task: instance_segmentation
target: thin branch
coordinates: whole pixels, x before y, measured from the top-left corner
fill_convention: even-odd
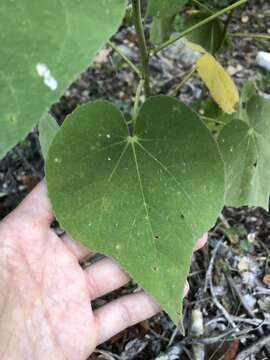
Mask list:
[[[146,41],[144,30],[142,22],[141,9],[141,0],[132,0],[132,4],[133,14],[134,23],[138,39],[138,44],[140,53],[141,65],[141,70],[142,78],[144,81],[144,86],[145,96],[148,97],[150,96],[150,86],[149,63],[149,54],[147,46]]]
[[[210,7],[205,4],[200,2],[201,1],[196,0],[192,0],[196,5],[206,11],[212,14],[214,13],[214,10],[210,8]]]
[[[190,33],[196,30],[210,22],[224,14],[231,11],[236,8],[246,3],[249,0],[240,0],[235,3],[213,14],[205,19],[190,27],[184,31],[182,32],[177,36],[168,40],[155,49],[153,50],[152,55],[154,55],[158,53],[169,46]]]
[[[109,41],[108,43],[111,48],[120,55],[120,56],[129,66],[139,77],[141,77],[141,73],[140,71],[134,63],[124,54],[120,48],[116,46],[113,42]]]
[[[195,66],[185,77],[177,87],[172,92],[170,95],[172,96],[176,96],[177,94],[181,89],[192,77],[196,71],[196,70]]]
[[[210,290],[213,300],[213,301],[216,306],[221,312],[228,322],[235,329],[237,328],[232,318],[232,317],[219,301],[215,293],[213,283],[212,275],[215,261],[216,257],[221,245],[222,245],[222,240],[220,240],[213,251],[208,270],[206,275],[205,290],[204,288],[205,292],[209,283]]]
[[[236,360],[244,360],[248,358],[252,355],[254,355],[258,353],[265,345],[269,344],[270,340],[270,335],[261,339],[260,339],[252,345],[244,350],[240,353],[238,355],[236,358]]]
[[[226,40],[226,37],[228,32],[229,26],[233,17],[233,16],[235,9],[234,9],[230,11],[226,21],[224,27],[221,39],[222,39],[220,45],[221,43],[220,48],[222,48]]]
[[[260,40],[270,40],[270,35],[261,33],[255,34],[257,33],[246,33],[236,32],[234,33],[230,33],[230,36],[235,37],[241,37],[252,38]]]

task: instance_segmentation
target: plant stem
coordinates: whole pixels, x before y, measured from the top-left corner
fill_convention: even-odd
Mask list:
[[[234,9],[232,10],[231,10],[229,14],[225,23],[222,35],[222,39],[220,45],[220,49],[222,48],[226,40],[226,38],[228,31],[231,20],[232,20],[235,9]]]
[[[181,82],[170,95],[171,96],[176,96],[179,91],[188,81],[194,74],[196,70],[195,66],[185,77]]]
[[[214,14],[214,10],[209,7],[206,5],[197,0],[192,0],[193,2],[201,8],[208,12],[212,14],[213,12]]]
[[[252,38],[260,40],[270,40],[270,35],[266,34],[262,34],[258,33],[259,34],[253,33],[244,33],[236,32],[234,33],[230,33],[230,36],[235,37],[243,37]]]
[[[162,50],[166,48],[180,39],[192,32],[222,15],[246,3],[249,0],[240,0],[235,3],[217,12],[203,20],[192,26],[187,29],[179,34],[179,35],[175,37],[170,39],[162,44],[154,50],[152,54],[154,55],[158,53]]]
[[[149,64],[149,53],[147,47],[144,30],[143,28],[141,12],[141,0],[132,0],[133,17],[136,31],[138,39],[138,44],[140,53],[141,63],[141,70],[142,78],[144,81],[144,88],[145,96],[148,97],[150,96],[150,87]]]
[[[134,106],[133,111],[133,119],[136,119],[138,112],[140,100],[141,93],[144,86],[144,80],[140,80],[139,84],[136,91]]]
[[[116,46],[113,42],[109,41],[108,42],[109,46],[122,57],[122,58],[136,74],[140,77],[141,77],[141,73],[137,66],[122,52],[120,48]]]

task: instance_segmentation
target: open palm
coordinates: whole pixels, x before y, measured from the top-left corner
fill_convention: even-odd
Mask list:
[[[57,236],[51,226],[53,218],[44,183],[40,183],[16,210],[3,220],[0,226],[0,354],[1,360],[24,359],[52,359],[84,360],[93,352],[96,346],[122,330],[157,313],[161,309],[150,297],[143,292],[125,296],[113,301],[94,311],[91,307],[91,301],[122,286],[129,281],[129,276],[115,263],[109,259],[104,259],[83,270],[78,261],[88,254],[88,250],[76,243],[66,235],[61,237]],[[198,243],[198,247],[202,246],[205,238]]]

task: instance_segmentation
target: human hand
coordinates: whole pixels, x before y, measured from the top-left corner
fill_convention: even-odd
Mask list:
[[[125,296],[111,302],[94,311],[91,307],[91,301],[124,285],[131,279],[115,262],[107,258],[103,259],[83,270],[79,264],[80,260],[89,254],[89,250],[75,242],[66,235],[59,237],[50,226],[53,221],[53,217],[44,181],[36,187],[18,207],[0,223],[0,358],[4,360],[33,359],[37,360],[48,359],[84,360],[93,352],[97,345],[130,326],[152,316],[162,309],[147,295],[143,292]],[[203,246],[207,238],[205,235],[198,243],[195,250]]]

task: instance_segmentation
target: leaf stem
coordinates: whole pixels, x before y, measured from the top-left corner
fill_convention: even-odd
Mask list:
[[[209,117],[205,116],[199,114],[199,115],[203,120],[211,122],[225,126],[226,124],[223,122]]]
[[[233,10],[234,9],[246,3],[249,0],[240,0],[235,3],[213,14],[205,19],[190,27],[182,32],[177,36],[172,38],[165,42],[155,49],[153,50],[151,55],[154,55],[158,53],[169,46],[185,36],[201,27],[222,15]]]
[[[210,8],[210,7],[205,4],[200,2],[201,1],[196,0],[192,0],[193,2],[201,8],[208,12],[212,14],[214,13],[214,10]]]
[[[233,33],[230,33],[230,36],[235,37],[243,37],[252,38],[260,40],[270,40],[270,35],[266,34],[258,33],[259,34],[253,33],[244,33],[237,32]]]
[[[133,119],[136,119],[138,112],[140,100],[141,93],[144,86],[144,81],[143,79],[139,82],[136,92],[134,105],[133,112]]]
[[[135,64],[124,54],[120,48],[116,46],[113,42],[109,41],[108,42],[109,46],[116,52],[119,54],[119,55],[129,66],[140,78],[141,76],[141,72]]]
[[[184,78],[181,82],[170,95],[171,96],[176,96],[179,91],[190,79],[194,74],[196,70],[196,67],[194,67]]]
[[[232,20],[235,9],[234,9],[230,11],[226,21],[224,25],[224,27],[222,35],[220,44],[220,48],[222,48],[226,40],[227,33],[228,33],[229,26]]]
[[[149,54],[147,46],[146,41],[145,35],[142,22],[141,7],[141,0],[132,0],[132,4],[133,14],[134,23],[138,39],[138,44],[140,53],[141,63],[141,70],[142,78],[144,81],[144,87],[145,97],[149,97],[151,93],[150,91],[150,87],[149,64]]]

